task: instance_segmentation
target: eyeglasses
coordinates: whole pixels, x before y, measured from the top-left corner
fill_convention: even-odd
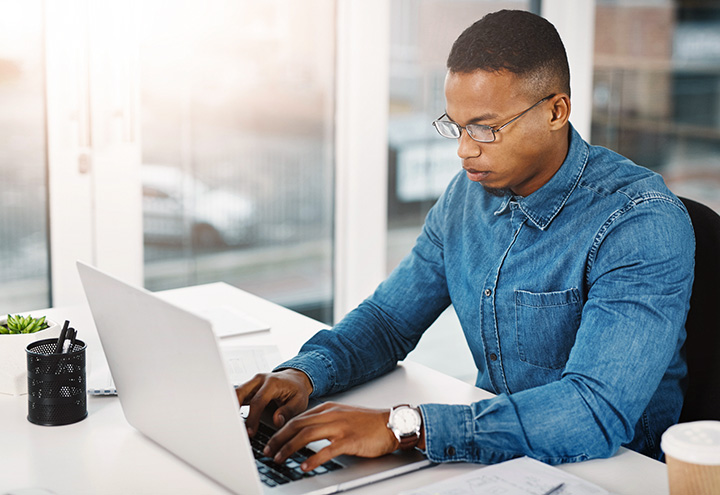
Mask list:
[[[455,122],[447,120],[441,120],[448,115],[445,113],[432,123],[432,124],[441,136],[452,139],[459,139],[461,135],[461,130],[464,129],[471,138],[478,142],[485,143],[494,142],[496,138],[496,133],[500,132],[505,127],[517,120],[534,108],[556,95],[552,94],[539,101],[504,124],[496,128],[487,125],[477,124],[469,124],[463,127]]]

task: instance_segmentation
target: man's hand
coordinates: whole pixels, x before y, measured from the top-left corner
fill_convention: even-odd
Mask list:
[[[290,419],[307,409],[309,397],[312,392],[312,385],[307,375],[299,370],[291,369],[286,369],[278,372],[257,374],[252,379],[236,389],[237,398],[241,404],[250,406],[249,414],[245,422],[250,436],[254,435],[257,430],[261,414],[271,401],[278,405],[273,415],[273,421],[276,427],[281,427]]]
[[[292,419],[271,438],[264,453],[269,457],[274,457],[275,462],[282,463],[292,454],[312,441],[327,439],[331,443],[306,460],[300,467],[305,471],[310,471],[338,455],[347,454],[363,457],[376,457],[393,452],[399,447],[399,442],[387,426],[390,411],[357,407],[333,403],[324,403]]]

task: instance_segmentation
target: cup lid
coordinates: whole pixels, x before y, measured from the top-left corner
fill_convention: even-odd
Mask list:
[[[665,454],[681,461],[695,464],[712,465],[720,465],[720,421],[712,421],[708,420],[677,424],[670,427],[662,434],[661,447]]]

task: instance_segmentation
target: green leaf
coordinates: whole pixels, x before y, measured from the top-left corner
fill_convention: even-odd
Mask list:
[[[8,315],[7,318],[6,331],[0,330],[0,334],[17,334],[24,333],[22,334],[34,333],[49,327],[45,320],[45,316],[38,318],[34,318],[30,315],[23,317],[19,315]]]

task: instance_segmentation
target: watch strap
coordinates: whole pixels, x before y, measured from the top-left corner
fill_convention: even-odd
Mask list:
[[[399,448],[402,450],[409,450],[414,448],[418,444],[420,437],[420,433],[413,433],[413,434],[400,437],[399,440],[400,443]]]

